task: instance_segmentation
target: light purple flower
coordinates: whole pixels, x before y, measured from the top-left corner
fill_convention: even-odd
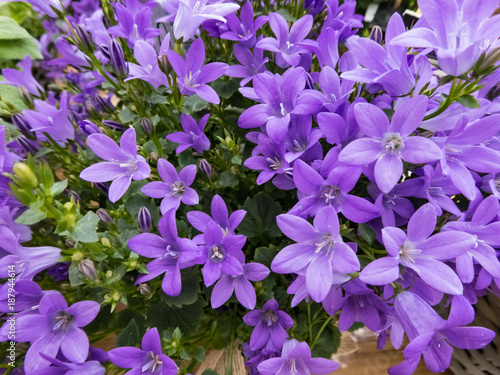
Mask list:
[[[241,86],[245,86],[249,82],[258,74],[266,71],[265,63],[269,60],[268,57],[264,58],[263,49],[255,47],[254,49],[254,53],[252,54],[251,50],[236,43],[233,47],[233,51],[236,58],[242,65],[231,65],[224,74],[231,77],[243,78],[240,83]]]
[[[288,214],[278,215],[277,220],[278,225],[285,235],[297,242],[284,248],[277,254],[272,263],[271,268],[273,272],[282,273],[297,273],[305,268],[306,285],[310,296],[317,302],[321,302],[327,295],[333,282],[333,272],[352,273],[359,271],[360,267],[359,261],[356,255],[356,250],[345,244],[340,234],[340,226],[337,214],[332,206],[327,206],[318,212],[314,220],[314,227],[307,221],[299,217]]]
[[[197,246],[192,240],[178,237],[175,214],[177,210],[171,209],[161,218],[158,224],[158,229],[162,237],[149,233],[142,233],[130,239],[127,244],[131,250],[143,256],[150,258],[156,258],[147,265],[149,274],[140,275],[136,281],[136,285],[152,279],[164,273],[165,273],[162,283],[162,289],[167,295],[176,296],[180,294],[182,286],[180,270],[195,265],[194,261],[200,257],[201,253]]]
[[[155,49],[148,43],[142,40],[138,40],[134,45],[134,55],[139,64],[128,63],[129,73],[129,78],[125,79],[125,81],[136,79],[140,79],[149,83],[156,89],[157,89],[162,85],[169,87],[167,76],[164,74],[159,66],[158,60],[158,56]]]
[[[457,295],[462,294],[463,286],[455,272],[443,262],[453,260],[475,247],[477,242],[473,236],[467,233],[453,230],[445,231],[432,235],[436,227],[436,213],[433,205],[427,204],[417,210],[408,223],[407,235],[401,228],[389,227],[382,229],[382,239],[389,256],[371,262],[362,270],[359,277],[363,282],[374,285],[385,285],[393,282],[400,277],[399,265],[412,269],[430,286],[445,293]]]
[[[176,150],[177,155],[191,146],[196,152],[202,153],[210,148],[210,142],[208,138],[204,133],[204,129],[207,123],[210,114],[205,114],[200,120],[198,125],[192,116],[182,113],[181,116],[181,125],[184,131],[185,132],[177,132],[167,135],[166,139],[172,142],[180,143]]]
[[[119,347],[108,352],[109,357],[112,362],[119,367],[131,369],[127,374],[140,375],[152,374],[163,375],[177,375],[178,368],[174,361],[165,355],[162,350],[162,343],[157,328],[155,327],[147,331],[142,340],[142,350],[134,347]]]
[[[284,343],[281,357],[268,359],[262,362],[258,367],[259,373],[263,375],[288,375],[292,374],[297,375],[324,374],[328,374],[339,368],[339,364],[331,360],[323,358],[311,358],[311,350],[306,342],[299,342],[292,338]]]
[[[254,13],[252,3],[251,1],[247,1],[241,8],[240,19],[234,14],[230,14],[226,16],[228,30],[224,32],[220,35],[220,38],[239,42],[242,47],[253,48],[256,42],[256,32],[268,21],[268,17],[261,15],[254,20]]]
[[[270,350],[279,350],[287,339],[288,335],[285,329],[289,329],[293,326],[294,322],[290,316],[286,312],[279,310],[279,304],[275,299],[271,299],[263,305],[262,310],[254,310],[248,313],[243,317],[243,321],[249,326],[255,327],[250,338],[250,346],[251,350],[257,350],[263,348]]]
[[[248,263],[243,265],[243,274],[238,276],[224,274],[214,286],[211,296],[211,305],[214,309],[221,306],[235,293],[236,297],[241,304],[248,309],[253,310],[256,304],[256,292],[250,281],[260,281],[266,278],[269,274],[269,269],[265,266],[259,263]]]
[[[181,202],[187,205],[196,205],[199,201],[199,197],[195,190],[189,187],[194,181],[196,174],[196,165],[191,165],[187,166],[178,173],[173,165],[165,159],[159,159],[157,167],[159,175],[163,181],[155,181],[148,183],[140,190],[146,195],[153,198],[162,198],[161,207],[162,215],[171,209],[177,210]]]
[[[18,66],[22,67],[22,72],[16,69],[6,68],[1,71],[2,75],[5,79],[5,81],[0,81],[0,84],[6,84],[18,87],[18,86],[22,86],[26,88],[30,93],[36,96],[40,96],[40,94],[44,92],[43,88],[33,76],[31,72],[32,65],[32,61],[29,55],[26,55],[25,58],[19,61]]]
[[[122,197],[130,185],[132,180],[142,180],[150,177],[150,168],[143,156],[137,154],[136,134],[134,129],[132,128],[124,132],[121,138],[119,147],[110,137],[103,134],[93,134],[86,139],[89,146],[95,154],[107,162],[100,162],[84,169],[80,174],[80,178],[88,181],[97,183],[109,181],[113,181],[109,189],[109,197],[110,201],[115,202]]]
[[[198,38],[191,45],[186,55],[186,61],[174,51],[166,51],[166,55],[178,77],[178,83],[181,94],[189,96],[195,94],[199,96],[210,103],[219,104],[220,100],[216,92],[207,83],[214,81],[223,75],[228,68],[227,64],[218,62],[210,63],[204,66],[203,65],[205,58],[205,47],[202,39]]]
[[[382,192],[387,193],[397,184],[403,173],[403,160],[414,164],[425,163],[440,159],[442,155],[440,148],[430,140],[421,136],[410,136],[418,127],[424,118],[427,108],[428,99],[424,96],[419,96],[407,100],[398,107],[390,123],[385,113],[373,104],[361,103],[355,105],[355,114],[359,127],[370,138],[360,138],[347,145],[340,153],[339,160],[345,163],[355,165],[366,165],[376,161],[375,166],[375,181]]]

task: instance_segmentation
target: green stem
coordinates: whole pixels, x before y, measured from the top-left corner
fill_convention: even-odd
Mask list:
[[[307,303],[307,308],[308,324],[309,336],[309,340],[311,341],[313,340],[312,325],[311,313],[310,309],[311,303]]]
[[[226,364],[225,375],[233,375],[233,359],[234,349],[235,339],[236,321],[237,309],[237,305],[235,304],[234,306],[232,323],[231,336],[231,340],[230,345],[227,362]]]
[[[454,78],[452,84],[449,95],[444,103],[434,112],[430,114],[424,118],[424,121],[427,120],[431,119],[443,113],[452,103],[455,99],[455,94],[454,92],[457,85],[457,78]]]
[[[333,316],[329,316],[327,320],[326,319],[319,331],[314,340],[311,344],[310,346],[311,350],[313,349],[320,337],[322,333],[326,327],[331,321],[333,318]]]

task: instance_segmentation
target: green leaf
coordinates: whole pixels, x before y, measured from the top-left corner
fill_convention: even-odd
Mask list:
[[[205,358],[205,351],[204,347],[200,346],[198,346],[194,355],[194,357],[199,363],[204,362]]]
[[[46,213],[38,209],[33,209],[31,208],[21,214],[15,221],[17,223],[27,225],[32,225],[37,223],[47,217]]]
[[[370,245],[372,245],[376,238],[376,235],[374,230],[369,226],[365,224],[359,224],[358,228],[361,235],[366,242]]]
[[[30,34],[23,28],[13,19],[9,17],[4,16],[0,16],[0,40],[14,40],[28,38],[32,38]]]
[[[28,108],[26,106],[19,97],[17,88],[13,86],[4,84],[0,84],[0,101],[5,102],[9,102],[17,109],[21,111]],[[4,81],[4,77],[0,76],[0,81]]]
[[[69,269],[68,276],[71,286],[76,286],[84,284],[85,276],[80,272],[75,264],[71,264],[71,265]]]
[[[228,99],[233,96],[233,94],[237,91],[240,86],[239,84],[239,80],[234,79],[230,79],[232,80],[226,81],[218,80],[212,83],[211,85],[213,89],[217,92],[218,96],[224,98],[224,99]]]
[[[188,114],[192,114],[200,111],[204,109],[208,106],[209,103],[197,95],[193,95],[188,97],[184,100],[183,105],[182,112]]]
[[[139,338],[139,330],[137,325],[135,319],[131,319],[127,325],[120,333],[117,337],[116,344],[118,347],[127,346],[134,346],[138,344]]]
[[[284,8],[281,8],[276,12],[285,18],[286,21],[291,22],[295,22],[297,19],[293,16],[292,16],[288,10]]]
[[[50,188],[50,192],[53,197],[54,197],[62,193],[66,188],[68,184],[68,180],[67,179],[65,180],[54,183],[54,185]]]
[[[169,328],[175,329],[177,326],[184,335],[189,335],[198,329],[203,311],[203,307],[207,304],[201,297],[194,303],[190,305],[185,305],[180,308],[168,305],[162,297],[158,303],[151,303],[148,305],[147,316],[148,325],[157,327],[159,331]]]
[[[281,213],[281,208],[279,204],[265,193],[259,192],[255,197],[247,199],[243,206],[247,213],[244,219],[238,228],[239,232],[250,238],[256,238],[264,240],[282,236],[282,234],[276,223],[276,216]]]
[[[119,112],[118,116],[121,122],[124,124],[131,122],[132,122],[139,117],[135,114],[131,112],[129,108],[125,108]]]
[[[89,211],[87,214],[78,221],[74,229],[68,236],[69,237],[78,242],[89,243],[97,242],[99,238],[97,234],[97,226],[100,220],[98,216],[93,212]]]
[[[255,250],[254,260],[268,267],[270,267],[273,260],[277,253],[277,250],[273,247],[260,247]]]
[[[338,328],[331,323],[322,331],[322,332],[313,349],[312,350],[312,357],[316,357],[331,358],[332,354],[336,353],[340,346],[341,334]],[[313,329],[313,338],[317,335],[321,326],[318,323]]]
[[[457,102],[468,108],[480,108],[480,105],[476,98],[471,95],[461,95],[457,100]]]
[[[238,186],[239,182],[238,178],[231,172],[229,171],[224,171],[220,176],[219,183],[221,186],[228,187]]]
[[[169,295],[164,296],[164,300],[170,305],[173,305],[180,308],[184,305],[189,305],[194,303],[197,301],[200,290],[200,279],[197,272],[192,269],[186,269],[181,271],[181,278],[182,288],[181,292],[178,296],[174,297],[168,296]]]
[[[42,59],[43,57],[39,49],[38,45],[34,39],[30,37],[30,38],[11,40],[0,40],[0,59],[22,59],[28,54],[35,59]]]

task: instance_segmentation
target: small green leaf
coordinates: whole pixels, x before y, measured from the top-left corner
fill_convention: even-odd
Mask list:
[[[76,286],[84,284],[85,276],[80,272],[75,264],[72,264],[69,269],[68,274],[68,276],[71,286]]]
[[[239,182],[238,178],[231,172],[229,171],[224,171],[220,176],[219,183],[221,186],[228,187],[238,186]]]
[[[218,80],[212,83],[211,85],[213,89],[217,92],[218,96],[227,99],[231,98],[236,91],[237,91],[240,86],[238,80],[234,79],[230,79],[232,80],[226,81]]]
[[[131,122],[132,122],[139,117],[135,114],[131,112],[129,108],[125,108],[119,112],[118,116],[121,122],[124,124]]]
[[[273,260],[277,253],[276,249],[271,245],[269,246],[271,247],[259,247],[255,250],[255,254],[254,257],[255,261],[260,263],[268,267],[270,267]]]
[[[69,237],[78,242],[89,243],[97,242],[99,238],[97,234],[97,226],[100,219],[94,212],[90,211],[78,221],[74,229],[68,236]]]
[[[27,225],[32,225],[37,223],[47,217],[46,213],[38,209],[33,209],[31,208],[21,214],[15,221],[17,223]]]
[[[28,38],[32,38],[30,34],[23,28],[13,19],[9,17],[4,16],[0,16],[0,40],[15,40]]]
[[[276,223],[276,216],[281,213],[281,207],[276,201],[264,193],[260,192],[255,197],[247,199],[243,206],[247,213],[244,219],[238,228],[239,232],[250,238],[256,238],[264,240],[282,236],[282,234]]]
[[[54,183],[54,185],[50,188],[50,192],[53,197],[54,197],[62,193],[66,188],[68,184],[68,180],[67,179],[65,180]]]
[[[312,356],[315,357],[331,358],[332,354],[336,353],[340,346],[341,334],[338,327],[337,327],[331,322],[322,332],[317,341],[312,351]],[[313,338],[319,333],[320,325],[316,325],[313,329]]]
[[[277,13],[281,15],[286,21],[291,22],[295,22],[297,19],[291,15],[289,11],[288,10],[284,8],[279,8],[281,9],[277,10]]]
[[[165,295],[163,299],[170,305],[173,305],[180,308],[184,305],[189,305],[194,303],[197,301],[200,290],[200,279],[197,273],[191,269],[181,270],[181,282],[182,288],[181,292],[178,296],[174,297],[169,296]]]
[[[14,86],[4,84],[0,84],[0,101],[5,102],[10,102],[16,109],[21,110],[27,109],[26,105],[22,101],[19,96],[17,88]],[[0,81],[4,81],[4,77],[0,76]]]
[[[184,335],[189,335],[198,329],[203,311],[203,307],[207,304],[201,297],[194,303],[189,305],[185,305],[180,308],[174,306],[169,306],[162,297],[158,302],[148,304],[147,321],[150,326],[154,326],[161,330],[169,328],[175,329],[177,326]]]
[[[457,100],[457,102],[468,108],[480,108],[480,105],[476,98],[471,95],[461,95]]]
[[[374,230],[369,226],[365,224],[359,224],[358,228],[360,233],[363,238],[367,243],[367,244],[372,245],[376,238],[376,235]]]
[[[0,40],[0,59],[22,59],[28,54],[35,59],[42,59],[43,57],[39,49],[39,47],[35,39],[30,37],[30,38],[19,39],[13,40]]]
[[[197,95],[193,95],[188,97],[184,100],[183,105],[182,112],[188,114],[192,114],[200,111],[204,109],[208,106],[209,103]]]
[[[127,346],[133,346],[137,345],[139,338],[139,330],[135,319],[131,319],[127,325],[120,333],[117,337],[116,344],[118,347]]]

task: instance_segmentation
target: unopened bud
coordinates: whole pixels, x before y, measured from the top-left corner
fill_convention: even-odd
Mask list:
[[[128,67],[125,59],[123,50],[120,44],[116,39],[112,39],[109,44],[108,50],[111,62],[114,69],[116,73],[119,77],[126,77],[128,74]]]
[[[141,126],[145,133],[146,133],[149,135],[151,135],[153,130],[153,127],[151,122],[147,117],[146,119],[145,117],[141,119]]]
[[[98,114],[97,110],[94,105],[90,100],[87,100],[85,104],[85,108],[90,118],[97,119],[100,117],[99,112]]]
[[[75,27],[75,31],[76,35],[80,40],[82,45],[80,46],[82,50],[88,52],[93,51],[94,47],[94,44],[90,33],[80,24]]]
[[[112,129],[119,131],[123,131],[126,129],[125,125],[122,124],[115,121],[109,120],[104,120],[103,123],[106,126]]]
[[[138,214],[138,218],[139,226],[142,232],[150,232],[151,230],[152,225],[151,220],[151,215],[149,211],[146,207],[142,206],[139,210]]]
[[[100,220],[104,222],[107,226],[108,225],[115,222],[114,221],[106,210],[102,208],[99,208],[96,212],[96,213]]]
[[[142,283],[138,285],[137,289],[140,293],[142,295],[147,295],[151,293],[150,288],[147,284],[143,283]]]
[[[97,126],[92,122],[88,120],[84,120],[82,121],[78,121],[78,125],[83,135],[87,136],[87,137],[91,135],[92,134],[101,133],[101,132]]]
[[[76,243],[77,242],[71,239],[66,239],[65,244],[67,248],[74,248],[74,247]]]
[[[83,259],[78,265],[77,267],[80,272],[89,279],[93,281],[97,279],[98,277],[93,261],[89,259]]]
[[[159,159],[159,155],[155,152],[151,152],[149,155],[149,159],[151,162],[156,164],[157,163]]]
[[[21,114],[14,114],[11,119],[13,123],[21,132],[26,133],[31,133],[31,128],[28,123]]]
[[[107,100],[99,95],[95,95],[94,99],[97,104],[99,105],[100,109],[104,111],[109,112],[113,111],[114,109],[113,105]]]
[[[53,186],[54,182],[54,177],[53,172],[48,163],[46,162],[41,162],[38,167],[37,170],[37,174],[40,182],[45,188],[49,188]]]
[[[172,72],[172,68],[170,63],[166,55],[167,54],[162,54],[159,58],[159,64],[163,72],[167,75],[168,75]]]
[[[109,186],[104,182],[98,182],[100,183],[95,183],[95,186],[104,193],[107,194],[108,194],[109,190]]]
[[[79,260],[83,259],[84,254],[80,251],[76,251],[72,256],[72,258],[71,256],[72,261],[81,261]]]
[[[33,141],[28,139],[22,135],[17,136],[17,141],[22,148],[26,153],[36,154],[38,150],[37,146],[39,145],[37,143]]]
[[[70,199],[74,199],[73,200],[76,204],[80,204],[81,200],[81,199],[78,193],[74,191],[70,191],[69,194]]]
[[[210,165],[206,159],[201,159],[200,162],[199,166],[202,173],[203,173],[209,178],[211,178],[212,174],[212,169]]]
[[[31,95],[25,86],[20,85],[20,86],[17,87],[19,97],[26,106],[30,108],[34,108],[33,99],[32,101]]]
[[[381,44],[383,39],[383,32],[380,26],[374,26],[371,31],[369,38],[379,44]]]
[[[34,188],[38,186],[38,181],[34,173],[31,169],[27,164],[19,163],[15,163],[13,167],[13,171],[16,176],[22,181],[25,183],[27,183],[30,187]]]

